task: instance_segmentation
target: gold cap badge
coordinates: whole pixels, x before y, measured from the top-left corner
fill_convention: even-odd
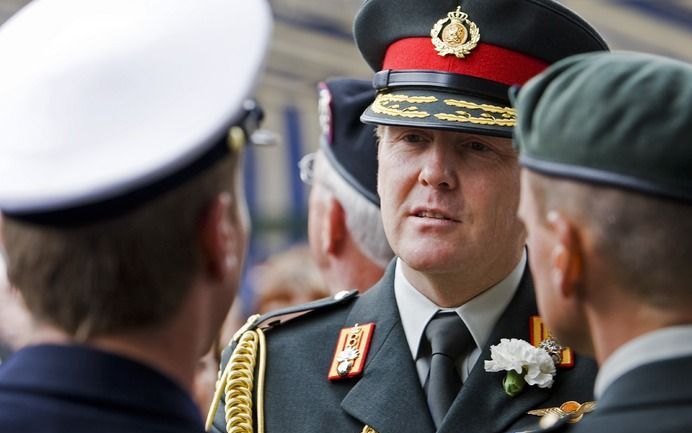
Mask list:
[[[480,33],[476,24],[468,19],[468,14],[461,11],[461,6],[458,6],[456,10],[448,13],[446,18],[439,19],[432,28],[430,33],[434,47],[440,56],[444,56],[452,54],[459,58],[463,58],[471,52],[476,46],[480,38]]]
[[[340,333],[339,338],[328,376],[328,380],[336,380],[353,377],[362,373],[368,353],[371,338],[375,327],[374,322],[362,325],[357,324],[352,327],[342,329]]]

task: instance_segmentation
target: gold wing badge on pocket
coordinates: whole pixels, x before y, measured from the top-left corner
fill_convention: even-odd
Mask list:
[[[580,403],[575,401],[568,401],[557,407],[545,408],[528,411],[527,414],[538,416],[549,419],[546,423],[554,422],[562,418],[568,417],[568,423],[576,423],[580,421],[586,413],[592,412],[596,406],[596,402],[592,401],[588,401],[584,403]],[[543,419],[541,421],[541,427],[544,424]]]

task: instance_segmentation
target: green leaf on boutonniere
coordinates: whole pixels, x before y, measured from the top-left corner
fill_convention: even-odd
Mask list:
[[[517,373],[513,370],[509,370],[511,371],[507,371],[502,383],[505,392],[509,397],[514,397],[520,393],[523,389],[526,383],[522,375]]]

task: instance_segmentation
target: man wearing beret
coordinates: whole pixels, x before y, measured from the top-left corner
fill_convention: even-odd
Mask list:
[[[575,411],[591,400],[596,364],[558,346],[538,319],[530,274],[526,266],[525,231],[516,214],[519,201],[519,164],[510,138],[516,119],[508,98],[509,86],[522,84],[551,64],[569,55],[608,49],[599,34],[573,12],[550,0],[365,0],[355,19],[355,40],[364,58],[376,72],[373,83],[378,95],[360,119],[376,126],[379,138],[377,182],[385,233],[397,258],[391,262],[382,279],[362,296],[348,296],[326,305],[310,306],[312,311],[279,327],[275,316],[260,318],[239,339],[224,371],[226,378],[239,371],[254,332],[267,363],[257,370],[256,417],[267,433],[311,431],[402,433],[439,432],[497,432],[523,429],[537,421],[534,410],[561,407]],[[218,429],[240,424],[230,406],[216,416]],[[512,372],[486,371],[485,364],[493,357],[494,365]],[[497,361],[504,352],[507,364]]]
[[[519,119],[515,134],[523,167],[520,215],[528,227],[529,254],[535,279],[538,304],[547,324],[560,339],[577,350],[594,356],[600,366],[594,390],[598,401],[595,411],[578,424],[560,423],[550,430],[593,433],[608,432],[689,432],[692,425],[692,294],[692,136],[692,65],[656,56],[634,53],[579,55],[559,63],[521,89],[516,103]]]
[[[199,357],[208,350],[236,292],[246,241],[246,223],[241,211],[239,151],[260,120],[256,107],[246,102],[265,55],[271,18],[266,2],[142,0],[134,3],[111,0],[37,0],[0,27],[0,95],[0,209],[3,214],[3,238],[10,282],[20,291],[33,318],[35,330],[31,343],[0,366],[0,432],[202,432],[204,426],[190,394]]]
[[[305,156],[301,162],[301,178],[311,186],[309,205],[308,234],[311,251],[332,293],[354,289],[364,292],[380,279],[393,255],[384,233],[376,188],[377,166],[374,127],[360,123],[360,115],[376,96],[370,81],[345,78],[333,78],[319,84],[319,110],[321,131],[319,151]]]

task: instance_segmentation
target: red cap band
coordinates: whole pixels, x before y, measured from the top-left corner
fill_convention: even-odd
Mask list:
[[[546,68],[548,64],[542,60],[514,51],[494,45],[480,42],[465,58],[458,58],[454,55],[440,56],[435,49],[429,37],[402,38],[388,47],[383,64],[383,70],[434,70],[472,76],[502,83],[508,85],[523,84]]]

